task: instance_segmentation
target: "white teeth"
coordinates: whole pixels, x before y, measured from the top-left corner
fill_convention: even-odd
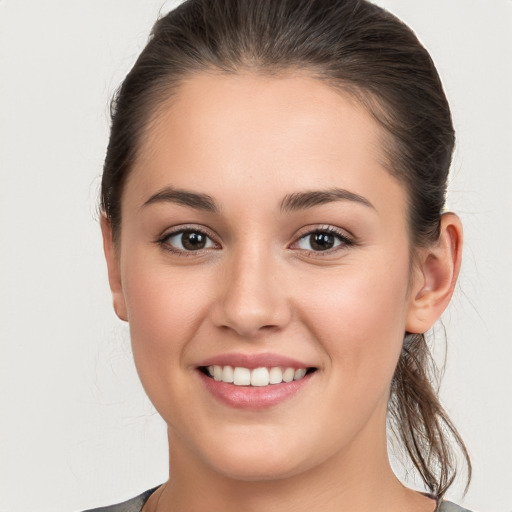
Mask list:
[[[270,369],[269,376],[269,383],[272,384],[277,384],[281,383],[283,379],[282,376],[282,372],[281,368],[277,367],[273,367]]]
[[[269,372],[267,368],[257,368],[251,371],[251,385],[260,387],[269,385]]]
[[[218,381],[222,380],[222,376],[223,370],[221,366],[219,366],[215,365],[213,368],[213,378],[217,381]]]
[[[295,370],[294,375],[294,380],[298,380],[304,377],[306,373],[306,369],[303,368]]]
[[[232,367],[230,366],[226,366],[223,368],[222,375],[222,381],[228,383],[233,383],[234,379],[234,371]]]
[[[217,381],[221,381],[227,383],[231,383],[238,386],[247,386],[262,387],[275,384],[279,384],[283,382],[287,383],[304,378],[307,372],[307,368],[301,368],[297,369],[289,367],[288,368],[274,367],[269,368],[263,367],[257,368],[252,370],[244,367],[238,367],[213,365],[207,367],[207,373]]]
[[[251,372],[249,369],[241,367],[236,367],[234,370],[234,384],[243,386],[244,385],[248,386],[251,382]]]
[[[295,370],[292,368],[286,368],[286,369],[283,373],[283,381],[288,383],[294,380]]]

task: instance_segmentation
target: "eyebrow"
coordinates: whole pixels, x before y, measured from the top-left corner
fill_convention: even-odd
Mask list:
[[[190,207],[194,209],[215,213],[217,213],[221,210],[215,200],[210,196],[206,194],[193,192],[172,187],[165,187],[150,197],[142,206],[143,208],[149,205],[159,203],[173,203]]]
[[[341,188],[333,188],[325,190],[316,190],[292,193],[285,196],[281,202],[280,209],[283,212],[288,212],[311,208],[320,205],[338,201],[352,201],[374,209],[376,209],[369,200],[362,196]],[[190,207],[194,209],[215,213],[219,212],[220,208],[215,200],[210,196],[206,194],[189,191],[172,187],[165,187],[151,196],[143,205],[143,208],[151,204],[164,203],[168,202]]]
[[[369,200],[362,196],[341,188],[331,188],[333,189],[307,191],[290,194],[284,197],[279,208],[284,212],[293,211],[310,208],[316,206],[338,201],[349,201],[358,203],[373,209],[376,209]]]

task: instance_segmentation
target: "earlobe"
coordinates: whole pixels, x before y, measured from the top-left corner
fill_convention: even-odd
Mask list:
[[[125,300],[122,285],[119,257],[117,253],[112,234],[112,230],[110,222],[104,214],[101,218],[101,226],[103,241],[103,245],[107,266],[109,283],[112,295],[114,311],[119,318],[124,321],[128,320]]]
[[[447,213],[442,216],[439,240],[431,246],[422,248],[418,251],[418,257],[414,271],[406,328],[409,333],[422,333],[428,331],[440,317],[447,306],[453,294],[461,263],[463,236],[462,225],[459,218],[454,213]]]

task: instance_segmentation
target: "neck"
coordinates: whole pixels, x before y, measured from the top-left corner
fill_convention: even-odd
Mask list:
[[[395,476],[390,466],[387,454],[385,432],[380,439],[362,434],[352,445],[350,449],[342,453],[338,453],[314,468],[295,474],[270,480],[246,481],[222,474],[205,464],[169,431],[170,461],[170,480],[156,492],[143,512],[193,512],[206,508],[212,512],[259,512],[263,509],[267,512],[326,512],[330,511],[343,512],[408,512],[412,510],[422,512],[434,512],[435,504],[432,500],[403,486]]]

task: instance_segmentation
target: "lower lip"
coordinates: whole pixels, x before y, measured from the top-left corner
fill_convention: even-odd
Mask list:
[[[281,403],[292,397],[308,383],[314,373],[308,374],[301,379],[287,383],[275,384],[260,387],[246,386],[238,386],[220,381],[217,381],[212,378],[205,375],[202,371],[198,370],[200,376],[208,391],[216,398],[225,404],[237,408],[254,410],[267,408]]]

